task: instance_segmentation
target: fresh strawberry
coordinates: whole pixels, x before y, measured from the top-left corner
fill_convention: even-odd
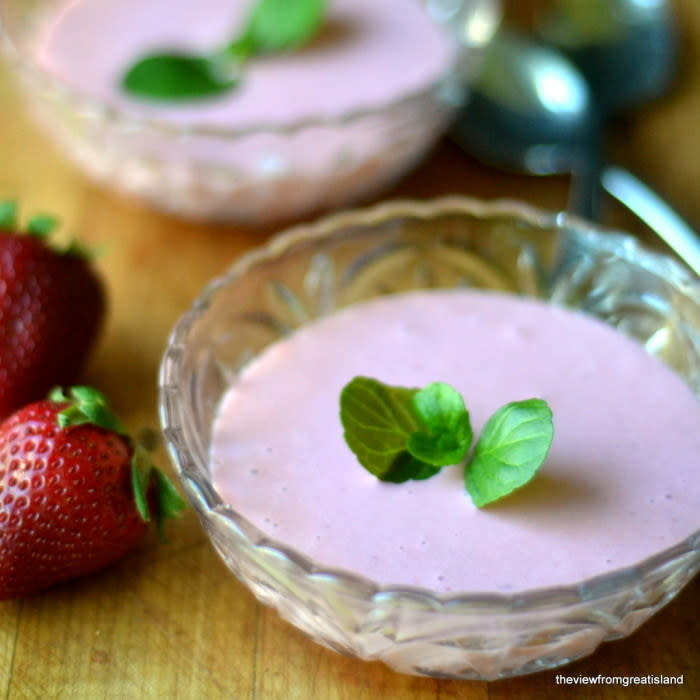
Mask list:
[[[159,523],[183,509],[184,503],[170,482],[151,462],[145,449],[131,441],[99,392],[87,387],[74,387],[68,398],[58,389],[48,399],[31,404],[13,414],[0,425],[0,599],[20,597],[33,593],[65,580],[91,573],[116,561],[137,545],[146,532],[151,515]]]
[[[0,203],[0,420],[25,404],[43,397],[55,385],[71,385],[79,378],[97,338],[105,309],[105,294],[102,284],[84,253],[74,246],[62,253],[47,245],[47,237],[56,224],[52,218],[44,216],[36,217],[29,222],[26,233],[18,233],[16,206],[12,203]]]

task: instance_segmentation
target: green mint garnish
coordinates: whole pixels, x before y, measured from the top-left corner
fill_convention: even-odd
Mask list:
[[[368,377],[356,377],[341,391],[340,404],[340,417],[345,430],[345,439],[360,462],[368,471],[382,480],[393,481],[406,481],[423,468],[420,460],[411,460],[406,448],[410,436],[418,430],[418,420],[411,407],[417,389],[388,386]]]
[[[340,413],[346,441],[366,469],[382,480],[398,483],[411,479],[425,479],[437,473],[441,467],[456,463],[463,458],[472,440],[472,433],[467,413],[461,395],[446,384],[434,383],[421,390],[386,385],[372,378],[356,377],[343,389],[340,399]]]
[[[480,507],[503,497],[530,481],[546,458],[553,439],[552,413],[543,399],[531,399],[510,403],[500,409],[488,421],[470,459],[467,459],[473,439],[469,416],[462,396],[451,386],[438,382],[421,389],[390,386],[368,377],[355,377],[342,390],[340,398],[340,416],[346,442],[362,466],[379,479],[396,483],[412,479],[425,479],[434,475],[443,467],[465,462],[465,485],[476,506]]]
[[[328,0],[258,0],[252,7],[241,33],[224,46],[209,53],[201,54],[167,51],[149,55],[137,61],[127,70],[122,79],[122,84],[125,90],[135,96],[153,100],[190,100],[214,97],[236,88],[239,84],[245,63],[256,56],[293,50],[303,46],[318,32],[323,20]]]
[[[553,439],[552,411],[543,399],[530,399],[508,404],[499,409],[487,422],[475,447],[473,457],[465,474],[465,485],[475,505],[481,507],[505,496],[530,481],[546,458]]]
[[[240,66],[233,62],[226,64],[211,57],[172,53],[148,56],[138,61],[128,70],[123,79],[123,86],[127,91],[136,96],[153,100],[167,100],[171,101],[200,99],[215,96],[234,88],[239,82]]]
[[[241,49],[243,54],[258,55],[294,50],[303,45],[318,32],[324,16],[328,0],[259,0],[253,8],[241,36],[232,42],[228,47],[233,55],[240,55]]]
[[[412,404],[413,409],[423,429],[411,434],[406,447],[411,455],[436,467],[443,467],[458,463],[463,459],[472,441],[473,434],[468,413],[462,397],[454,388],[444,383],[433,383],[415,393]]]

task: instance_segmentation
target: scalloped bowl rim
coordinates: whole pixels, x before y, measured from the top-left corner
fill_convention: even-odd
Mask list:
[[[266,243],[237,258],[222,275],[213,279],[176,323],[169,337],[160,370],[160,418],[168,450],[177,472],[197,510],[203,506],[205,516],[222,515],[255,547],[273,550],[303,569],[308,576],[315,578],[327,576],[365,591],[358,599],[388,596],[402,598],[421,599],[437,608],[487,603],[500,609],[472,609],[469,614],[504,614],[531,612],[578,604],[590,604],[619,594],[621,589],[640,582],[649,574],[674,560],[694,552],[698,555],[696,568],[700,569],[700,529],[681,541],[631,566],[620,568],[573,584],[529,589],[511,593],[500,593],[485,591],[462,591],[443,593],[417,586],[382,584],[342,568],[322,566],[300,551],[265,534],[221,499],[209,480],[200,471],[193,473],[187,464],[197,464],[189,449],[176,446],[171,436],[172,426],[179,426],[177,407],[172,413],[166,400],[169,388],[179,377],[170,375],[170,365],[180,370],[177,362],[170,362],[196,322],[208,309],[219,289],[251,268],[293,249],[296,245],[325,239],[350,226],[366,226],[397,217],[427,219],[448,215],[474,215],[487,218],[512,217],[534,226],[557,229],[573,226],[600,245],[618,254],[623,249],[625,259],[658,274],[660,268],[700,304],[700,280],[670,257],[649,250],[628,234],[613,231],[568,214],[547,212],[525,203],[511,199],[481,200],[464,196],[447,196],[426,201],[396,200],[330,215],[310,224],[297,225],[274,236]]]

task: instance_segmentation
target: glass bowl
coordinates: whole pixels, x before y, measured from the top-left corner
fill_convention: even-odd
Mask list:
[[[0,0],[0,34],[35,115],[71,159],[94,179],[117,190],[143,199],[155,207],[187,218],[234,221],[255,225],[298,218],[315,211],[329,210],[377,193],[414,166],[444,131],[478,65],[482,49],[491,37],[499,18],[498,0],[405,0],[420,3],[432,20],[443,24],[458,46],[453,64],[433,82],[392,101],[330,117],[231,128],[204,123],[180,124],[134,110],[110,106],[72,88],[36,63],[35,57],[42,27],[65,0]]]
[[[221,396],[243,366],[267,345],[313,319],[350,304],[381,295],[421,288],[473,287],[500,290],[543,299],[590,313],[634,338],[682,375],[697,396],[700,391],[700,281],[668,257],[647,251],[628,235],[603,231],[567,215],[545,213],[517,202],[486,202],[454,197],[424,202],[392,202],[368,209],[342,213],[289,231],[241,258],[220,278],[212,282],[174,328],[162,361],[160,409],[166,443],[186,492],[212,542],[231,570],[259,598],[322,645],[364,659],[380,659],[400,672],[467,679],[495,679],[552,668],[591,653],[602,641],[627,636],[678,593],[700,568],[700,532],[636,565],[569,586],[499,595],[483,591],[440,594],[427,589],[387,587],[345,571],[334,570],[263,534],[222,500],[211,483],[208,458],[211,425]]]

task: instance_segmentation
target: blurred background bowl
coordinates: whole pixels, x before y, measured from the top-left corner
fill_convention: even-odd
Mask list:
[[[491,37],[499,20],[499,0],[405,0],[422,4],[431,21],[443,23],[458,45],[455,61],[444,75],[422,89],[376,107],[328,117],[288,123],[253,124],[239,129],[199,123],[184,125],[145,116],[137,110],[115,108],[78,91],[36,63],[36,46],[41,29],[66,0],[0,0],[0,28],[4,44],[35,114],[70,159],[77,163],[91,178],[118,191],[141,198],[154,207],[187,218],[234,221],[254,225],[298,218],[313,212],[328,210],[377,194],[415,165],[444,131],[479,64],[482,49]]]
[[[312,320],[347,305],[381,295],[423,288],[477,287],[536,297],[590,314],[630,336],[678,372],[700,396],[700,282],[671,259],[644,249],[630,236],[598,229],[576,218],[545,213],[518,202],[487,202],[455,197],[423,202],[391,202],[368,209],[338,214],[288,232],[237,261],[224,276],[212,282],[174,328],[162,361],[160,411],[166,442],[184,488],[215,548],[236,576],[261,600],[322,645],[364,659],[379,659],[401,672],[466,679],[497,679],[555,667],[591,653],[602,641],[627,636],[668,601],[700,570],[700,532],[636,565],[568,586],[508,595],[469,591],[445,595],[425,589],[387,587],[347,572],[332,569],[267,536],[220,499],[212,483],[209,466],[210,431],[220,398],[246,363],[266,346]]]

